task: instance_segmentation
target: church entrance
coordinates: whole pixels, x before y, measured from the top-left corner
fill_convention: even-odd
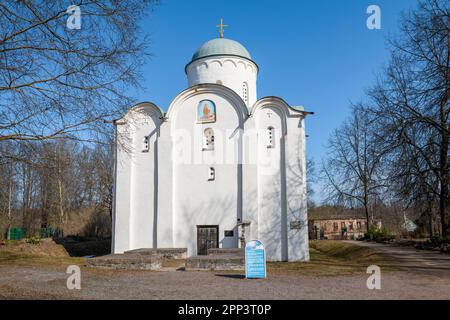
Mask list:
[[[207,255],[207,250],[211,248],[218,248],[219,241],[218,236],[219,238],[219,226],[197,226],[197,255]]]

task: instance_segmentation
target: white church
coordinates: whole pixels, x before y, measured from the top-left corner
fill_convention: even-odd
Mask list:
[[[112,252],[116,253],[143,248],[187,248],[188,256],[205,255],[209,248],[242,248],[247,241],[256,239],[265,244],[267,261],[309,261],[307,209],[305,138],[305,117],[310,114],[300,106],[292,106],[279,97],[272,96],[257,98],[258,66],[244,46],[237,42],[223,37],[223,26],[221,22],[220,37],[206,42],[195,52],[185,68],[188,84],[187,88],[175,97],[165,112],[153,103],[143,102],[133,107],[120,119],[116,121],[116,142]]]

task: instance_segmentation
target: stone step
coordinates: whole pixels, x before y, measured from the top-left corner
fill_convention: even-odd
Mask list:
[[[163,258],[159,256],[155,255],[145,255],[125,253],[123,254],[113,254],[87,259],[87,265],[90,267],[96,267],[101,268],[110,269],[149,270],[157,270],[161,269],[162,265]]]
[[[186,259],[187,257],[187,248],[139,248],[141,249],[137,249],[126,251],[125,250],[125,254],[136,254],[145,256],[150,255],[156,255],[166,259]]]
[[[186,271],[200,271],[219,270],[224,271],[228,270],[241,271],[245,270],[245,257],[241,255],[233,254],[223,254],[212,254],[201,256],[197,256],[189,257],[186,261]]]
[[[223,254],[232,255],[234,254],[240,256],[244,256],[245,254],[245,252],[243,248],[211,248],[207,250],[209,256],[210,255],[219,255]]]

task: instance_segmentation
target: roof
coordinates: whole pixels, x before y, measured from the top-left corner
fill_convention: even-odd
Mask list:
[[[365,214],[363,210],[359,209],[352,209],[340,207],[328,206],[323,206],[312,208],[308,210],[308,220],[330,220],[361,219],[365,219]]]
[[[298,111],[305,111],[305,110],[304,106],[292,106],[290,107]]]
[[[222,55],[231,55],[245,58],[251,60],[251,55],[243,45],[236,41],[230,39],[222,38],[217,38],[206,42],[195,52],[192,58],[192,61],[211,56]]]

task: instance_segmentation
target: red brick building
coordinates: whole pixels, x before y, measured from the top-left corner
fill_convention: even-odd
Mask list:
[[[366,219],[364,215],[360,210],[331,207],[322,207],[318,208],[314,208],[309,210],[308,226],[310,239],[320,239],[339,240],[343,239],[350,240],[355,240],[364,236],[364,235],[367,230],[366,223]],[[380,229],[381,227],[381,220],[377,219],[373,219]]]

